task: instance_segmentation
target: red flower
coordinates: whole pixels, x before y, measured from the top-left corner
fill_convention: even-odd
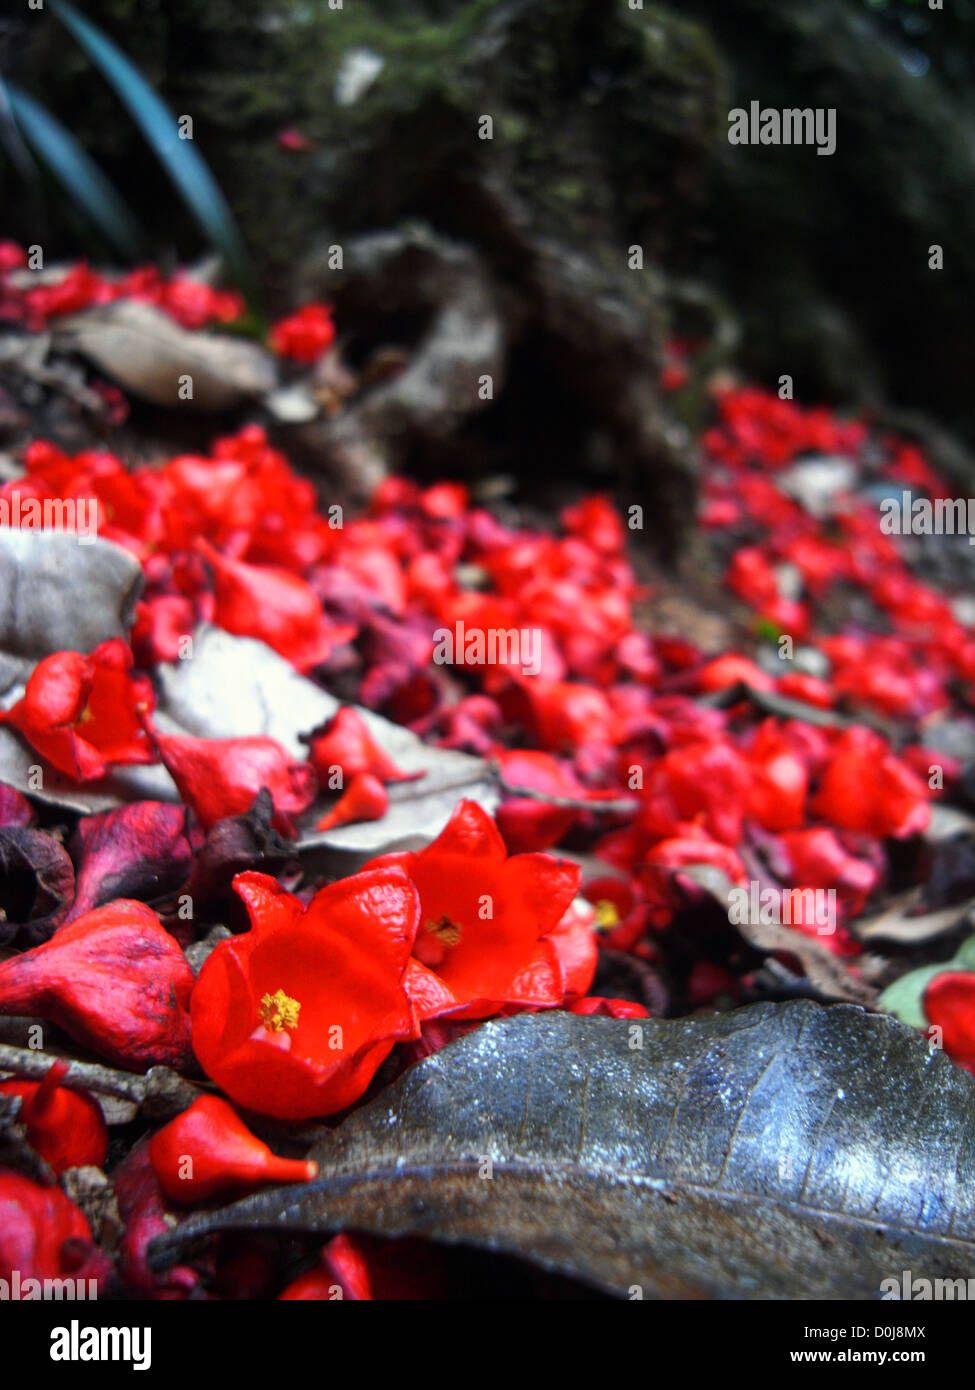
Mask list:
[[[120,899],[59,929],[49,941],[0,963],[0,1015],[36,1015],[50,1020],[79,1041],[122,1066],[140,1067],[163,1063],[178,1069],[190,1060],[188,1003],[194,977],[182,951],[151,909],[139,902]]]
[[[42,1283],[27,1285],[27,1281],[54,1279],[96,1280],[100,1286],[107,1282],[111,1269],[109,1258],[95,1247],[90,1226],[83,1212],[56,1186],[44,1187],[13,1172],[0,1170],[0,1275],[9,1288],[12,1277],[19,1279],[20,1298],[42,1298]]]
[[[271,345],[276,353],[302,363],[314,363],[331,345],[335,336],[335,328],[329,306],[313,303],[303,307],[291,315],[276,322],[271,329]]]
[[[823,826],[784,832],[779,840],[786,853],[793,884],[835,889],[838,897],[847,912],[856,914],[862,911],[867,899],[879,882],[880,872],[875,865],[850,853],[832,829]]]
[[[202,540],[199,548],[213,568],[215,579],[215,606],[213,620],[229,632],[261,640],[288,660],[300,671],[305,672],[327,661],[335,646],[347,641],[356,633],[353,625],[331,625],[313,588],[300,577],[283,568],[253,565],[230,559]]]
[[[645,794],[646,807],[641,816],[641,825],[659,834],[670,834],[678,822],[693,822],[701,825],[716,839],[728,845],[738,844],[751,789],[751,776],[745,761],[729,742],[696,742],[671,750],[655,766]]]
[[[81,782],[103,777],[111,765],[155,762],[156,756],[142,726],[139,713],[154,708],[154,697],[148,677],[131,676],[132,654],[124,642],[114,638],[100,645],[88,656],[68,651],[55,653],[39,662],[28,681],[24,696],[0,718],[13,725],[44,758],[61,772]]]
[[[959,1065],[975,1073],[975,972],[947,971],[934,977],[928,985],[923,998],[924,1010],[931,1024],[941,1029],[940,1044],[947,1055]]]
[[[154,1135],[149,1144],[150,1161],[163,1192],[173,1201],[191,1203],[204,1200],[215,1195],[249,1190],[265,1182],[305,1182],[315,1178],[318,1168],[317,1163],[281,1158],[249,1131],[229,1104],[215,1096],[200,1096],[192,1105]]]
[[[324,787],[333,788],[336,769],[341,772],[343,785],[359,774],[369,774],[383,783],[414,780],[425,775],[422,771],[410,773],[402,771],[393,760],[374,740],[365,719],[352,706],[343,706],[321,732],[317,732],[312,736],[309,747],[309,759]]]
[[[107,1128],[100,1107],[87,1093],[71,1091],[60,1085],[70,1069],[68,1061],[58,1060],[52,1064],[43,1081],[8,1081],[0,1083],[0,1094],[21,1097],[19,1121],[24,1124],[29,1142],[57,1176],[68,1168],[87,1165],[101,1166],[105,1162],[108,1146]]]
[[[445,1014],[465,1018],[487,1017],[505,1006],[552,1007],[562,1002],[570,974],[573,993],[583,993],[593,975],[584,985],[571,963],[572,949],[563,958],[553,937],[579,886],[579,867],[543,854],[508,855],[496,824],[476,802],[462,801],[437,839],[422,851],[391,854],[372,862],[371,867],[402,865],[416,886],[420,900],[420,923],[408,985],[421,1019]]]
[[[309,764],[295,762],[281,745],[272,739],[258,736],[246,738],[214,739],[167,735],[154,730],[153,737],[161,759],[175,782],[183,799],[194,811],[206,830],[222,819],[241,815],[250,809],[262,788],[268,788],[276,811],[271,823],[283,834],[294,836],[295,827],[291,817],[305,811],[314,800],[317,779]]]
[[[239,1104],[275,1117],[292,1119],[331,1114],[357,1101],[397,1039],[414,1035],[416,1030],[404,979],[418,920],[418,901],[412,885],[401,870],[392,867],[367,870],[321,889],[306,908],[265,874],[243,873],[233,883],[246,905],[252,923],[250,932],[219,944],[204,964],[192,996],[193,1045],[203,1069]]]
[[[903,838],[921,832],[927,825],[930,815],[927,787],[903,762],[896,758],[880,736],[863,727],[854,727],[839,735],[812,806],[813,813],[837,827],[883,837]]]

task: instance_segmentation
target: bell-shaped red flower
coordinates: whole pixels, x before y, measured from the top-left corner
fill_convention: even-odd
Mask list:
[[[200,1096],[192,1105],[154,1135],[149,1146],[150,1160],[162,1190],[173,1201],[190,1204],[216,1195],[249,1189],[266,1182],[306,1182],[316,1177],[318,1166],[314,1161],[292,1160],[276,1156],[269,1147],[252,1134],[227,1102],[215,1096]]]
[[[408,986],[421,1020],[444,1014],[465,1018],[487,1017],[505,1006],[554,1007],[565,997],[567,974],[571,972],[573,992],[583,992],[587,986],[563,961],[553,937],[579,886],[579,866],[540,853],[509,856],[493,819],[474,801],[462,801],[437,839],[422,851],[390,854],[368,866],[401,865],[416,885],[422,910]]]
[[[125,1067],[140,1068],[160,1063],[179,1069],[191,1059],[188,1006],[194,976],[181,950],[151,909],[138,901],[121,899],[86,914],[58,930],[50,940],[0,963],[0,1015],[37,1015],[52,1022],[97,1053]]]
[[[104,777],[110,765],[152,763],[157,758],[141,722],[141,714],[154,708],[154,695],[148,677],[131,676],[132,654],[124,642],[115,638],[100,645],[88,656],[69,651],[55,653],[39,662],[28,680],[24,696],[0,718],[17,729],[38,753],[64,774],[80,782]]]
[[[0,1083],[0,1094],[21,1097],[19,1120],[25,1127],[28,1140],[33,1148],[47,1163],[56,1177],[68,1168],[88,1165],[101,1166],[104,1162],[108,1147],[107,1127],[100,1107],[87,1093],[71,1091],[60,1085],[70,1068],[68,1061],[60,1060],[53,1063],[43,1081],[14,1080]]]
[[[208,830],[220,820],[242,815],[250,809],[262,788],[267,787],[276,810],[271,824],[281,833],[292,837],[296,832],[292,817],[305,811],[314,799],[318,781],[309,764],[294,761],[285,749],[273,739],[261,736],[224,739],[207,739],[181,735],[168,735],[153,729],[153,738],[161,759],[175,782],[183,799],[195,812],[204,828]]]
[[[419,906],[413,885],[399,867],[372,868],[321,889],[306,908],[267,875],[249,872],[237,876],[233,885],[247,906],[252,930],[219,944],[202,967],[191,1001],[193,1045],[202,1068],[239,1104],[263,1114],[292,1119],[324,1115],[343,1109],[360,1097],[396,1040],[414,1035],[417,1028],[403,982],[418,922]]]
[[[228,558],[202,540],[198,545],[213,569],[215,578],[215,606],[213,620],[231,633],[259,639],[290,661],[301,672],[309,671],[327,660],[335,646],[347,641],[356,633],[353,625],[333,625],[326,616],[318,595],[306,581],[288,570],[274,566],[255,565]]]

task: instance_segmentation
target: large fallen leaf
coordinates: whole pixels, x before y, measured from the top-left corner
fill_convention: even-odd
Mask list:
[[[227,335],[187,331],[155,307],[132,300],[120,300],[61,320],[56,329],[57,345],[70,347],[132,394],[159,406],[215,412],[230,409],[274,389],[278,382],[274,360],[260,345]],[[184,388],[188,377],[192,380],[192,396],[188,396]]]
[[[61,649],[88,652],[104,640],[127,635],[142,582],[142,569],[134,556],[116,544],[96,537],[83,544],[76,535],[64,531],[0,527],[0,651],[14,658],[27,658],[27,669],[44,656]]]
[[[179,727],[199,737],[224,738],[264,735],[275,739],[297,758],[307,758],[307,746],[301,739],[334,715],[341,705],[337,699],[294,670],[290,663],[261,642],[205,625],[195,631],[191,659],[159,667],[160,707]],[[368,710],[359,709],[374,738],[405,772],[425,771],[423,778],[389,787],[390,807],[381,820],[348,825],[323,833],[308,829],[300,837],[298,849],[340,853],[343,872],[383,851],[422,848],[440,833],[461,797],[476,800],[490,813],[499,801],[496,783],[487,765],[477,757],[429,746],[408,730]],[[323,815],[325,802],[319,802],[303,820],[310,827]]]
[[[882,1280],[909,1268],[915,1278],[975,1276],[975,1081],[898,1022],[846,1005],[827,1007],[801,1002],[752,1006],[729,1014],[661,1022],[528,1014],[487,1024],[413,1067],[373,1102],[354,1114],[315,1147],[321,1177],[312,1184],[259,1194],[214,1213],[196,1215],[155,1242],[154,1258],[172,1262],[203,1234],[235,1228],[318,1233],[354,1229],[396,1236],[412,1233],[512,1254],[630,1297],[878,1298]]]

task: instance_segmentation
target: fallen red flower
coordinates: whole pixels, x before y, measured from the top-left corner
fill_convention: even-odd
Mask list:
[[[239,1104],[265,1114],[294,1119],[333,1113],[357,1101],[397,1039],[415,1035],[417,1029],[403,981],[417,927],[419,906],[412,884],[399,868],[372,868],[319,890],[306,908],[268,876],[256,873],[240,874],[233,885],[247,906],[252,930],[218,945],[203,966],[192,996],[193,1045],[203,1069]]]
[[[140,714],[153,710],[155,699],[148,677],[131,675],[132,655],[125,643],[115,638],[100,645],[88,657],[76,652],[58,652],[40,661],[29,678],[23,698],[0,716],[0,721],[13,725],[28,741],[33,748],[60,771],[80,782],[101,778],[113,764],[153,763],[157,758],[142,726]]]
[[[245,563],[223,555],[206,542],[201,540],[198,547],[213,569],[215,580],[215,603],[213,621],[231,633],[261,640],[288,660],[303,673],[327,661],[334,647],[348,641],[356,633],[353,625],[333,625],[325,615],[321,601],[311,586],[298,576],[283,568]]]
[[[589,958],[587,982],[574,967],[578,942],[574,933],[557,942],[556,932],[579,887],[580,871],[576,865],[542,854],[509,855],[493,819],[474,801],[461,801],[441,835],[422,851],[389,854],[374,861],[367,867],[401,866],[415,883],[420,901],[420,923],[408,986],[421,1020],[445,1014],[455,1018],[487,1017],[506,1006],[553,1007],[562,1002],[570,975],[572,992],[583,993],[591,980],[596,960]]]

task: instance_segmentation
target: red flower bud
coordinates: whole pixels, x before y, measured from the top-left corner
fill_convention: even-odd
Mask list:
[[[425,775],[422,771],[410,773],[402,771],[372,737],[365,719],[351,706],[343,706],[321,732],[312,737],[309,748],[309,760],[316,771],[323,786],[328,788],[330,778],[336,768],[340,769],[346,784],[359,773],[368,773],[382,782],[393,782],[414,780]]]
[[[313,588],[303,579],[283,568],[255,565],[228,558],[202,540],[198,547],[214,570],[216,604],[213,621],[231,633],[259,639],[290,661],[300,672],[308,671],[328,660],[334,646],[347,641],[356,633],[353,625],[331,625]]]
[[[13,1172],[0,1170],[0,1277],[10,1286],[12,1280],[19,1281],[19,1298],[43,1298],[43,1287],[27,1286],[27,1281],[70,1278],[81,1281],[95,1280],[100,1293],[111,1274],[111,1261],[94,1245],[91,1229],[83,1212],[56,1186],[45,1187]]]
[[[305,811],[314,799],[317,783],[313,769],[306,763],[296,763],[277,741],[264,737],[213,739],[167,735],[154,730],[153,737],[160,756],[186,803],[192,807],[205,829],[209,829],[222,819],[242,815],[249,810],[263,786],[270,792],[276,811],[271,823],[280,833],[293,836],[296,829],[291,817]]]
[[[36,751],[61,772],[78,781],[98,779],[114,764],[152,763],[157,759],[141,722],[141,712],[154,708],[154,695],[147,677],[131,677],[132,655],[125,643],[115,638],[100,645],[88,656],[69,651],[54,653],[38,663],[27,683],[24,696],[0,717],[18,729]]]
[[[100,1107],[88,1094],[71,1091],[60,1085],[70,1068],[67,1061],[59,1060],[53,1063],[43,1081],[7,1081],[0,1083],[0,1094],[22,1097],[19,1121],[25,1126],[28,1140],[36,1152],[45,1160],[56,1176],[68,1168],[88,1165],[101,1166],[106,1158],[108,1143],[107,1129]]]
[[[388,808],[389,798],[384,785],[378,778],[368,773],[360,773],[353,776],[346,791],[335,805],[317,824],[316,828],[321,831],[328,830],[349,823],[376,820],[381,818]]]
[[[314,1178],[318,1170],[317,1162],[282,1159],[248,1130],[232,1107],[225,1101],[213,1096],[203,1096],[151,1138],[149,1149],[151,1164],[162,1189],[172,1201],[191,1203],[219,1194],[249,1189],[265,1182],[305,1182]]]
[[[193,974],[180,948],[153,911],[138,901],[121,899],[86,914],[60,930],[47,942],[0,963],[0,1014],[29,1014],[48,1019],[97,1053],[126,1067],[137,1068],[163,1063],[178,1069],[191,1060],[188,1006]]]

